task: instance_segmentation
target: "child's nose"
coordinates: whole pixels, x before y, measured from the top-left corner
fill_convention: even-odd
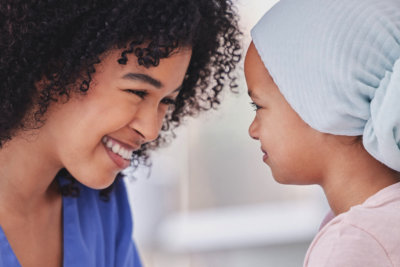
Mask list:
[[[258,140],[259,139],[258,134],[258,128],[255,118],[250,125],[248,130],[250,137],[256,140]]]

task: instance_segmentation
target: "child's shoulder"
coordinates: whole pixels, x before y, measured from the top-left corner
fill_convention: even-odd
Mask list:
[[[398,246],[400,249],[400,241],[398,238],[400,235],[400,229],[398,226],[400,219],[400,183],[396,183],[381,190],[366,200],[363,204],[352,207],[349,211],[337,217],[337,221],[342,223],[343,226],[350,225],[357,227],[369,233],[379,240],[392,240],[398,242]]]
[[[341,214],[333,219],[326,225],[321,230],[314,239],[310,247],[306,257],[305,266],[396,266],[400,266],[400,229],[397,224],[400,220],[400,183],[398,183],[383,189],[365,201],[363,204],[352,207],[348,212]]]
[[[375,236],[380,236],[389,232],[393,233],[393,231],[388,231],[389,226],[396,226],[400,220],[400,182],[383,189],[370,197],[362,204],[354,206],[348,211],[336,217],[330,222],[327,225],[327,229],[335,227],[343,227],[350,226],[357,227]],[[400,237],[400,228],[394,227],[399,233]]]
[[[361,266],[366,267],[370,266],[393,267],[394,260],[391,258],[397,255],[388,255],[388,252],[376,238],[366,231],[356,226],[342,222],[331,222],[335,224],[328,223],[314,239],[307,252],[304,263],[304,267],[315,267],[319,266],[330,267],[344,266],[351,267],[357,267]]]

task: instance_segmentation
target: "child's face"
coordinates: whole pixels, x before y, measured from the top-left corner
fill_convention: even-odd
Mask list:
[[[157,139],[164,118],[168,109],[177,96],[191,58],[191,49],[181,49],[181,51],[168,58],[160,60],[160,64],[156,67],[147,68],[138,65],[136,57],[131,54],[126,65],[119,64],[117,60],[120,56],[121,51],[114,50],[105,55],[100,64],[96,66],[96,71],[92,76],[93,80],[86,95],[73,94],[69,102],[52,104],[46,114],[46,122],[39,130],[39,138],[42,142],[42,146],[49,154],[55,165],[60,168],[65,167],[78,181],[92,188],[104,188],[111,184],[118,173],[129,165],[132,151],[139,149],[141,144]],[[121,146],[125,149],[117,149]]]
[[[263,63],[253,43],[251,43],[245,59],[245,74],[248,87],[248,92],[255,105],[256,113],[255,117],[249,129],[249,133],[252,138],[260,141],[263,154],[263,161],[270,166],[274,177],[279,183],[296,184],[307,184],[318,183],[322,170],[323,162],[328,155],[324,155],[323,134],[313,129],[306,124],[291,107],[280,92]]]

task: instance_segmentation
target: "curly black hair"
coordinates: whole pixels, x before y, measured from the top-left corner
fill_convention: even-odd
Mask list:
[[[231,0],[75,0],[1,0],[0,8],[0,148],[20,130],[36,128],[45,123],[43,116],[52,102],[56,101],[62,96],[68,98],[72,91],[84,94],[90,89],[92,75],[96,70],[94,66],[100,62],[100,55],[113,48],[124,49],[117,63],[126,65],[128,53],[136,55],[139,64],[148,67],[156,67],[161,59],[169,56],[179,48],[187,46],[192,48],[192,57],[180,92],[174,108],[167,113],[159,137],[154,141],[143,145],[141,149],[135,153],[132,165],[149,164],[147,151],[168,142],[174,136],[173,130],[181,124],[183,117],[195,115],[200,111],[216,108],[220,102],[220,93],[225,86],[235,87],[234,69],[241,57],[240,32],[237,22],[238,18]],[[62,194],[71,195],[73,190],[64,190]]]

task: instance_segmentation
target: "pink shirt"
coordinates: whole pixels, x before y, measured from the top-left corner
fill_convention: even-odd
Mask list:
[[[348,212],[341,214],[327,222],[318,233],[311,244],[306,255],[303,267],[400,267],[400,182],[383,189],[366,200],[363,204],[352,207]]]

